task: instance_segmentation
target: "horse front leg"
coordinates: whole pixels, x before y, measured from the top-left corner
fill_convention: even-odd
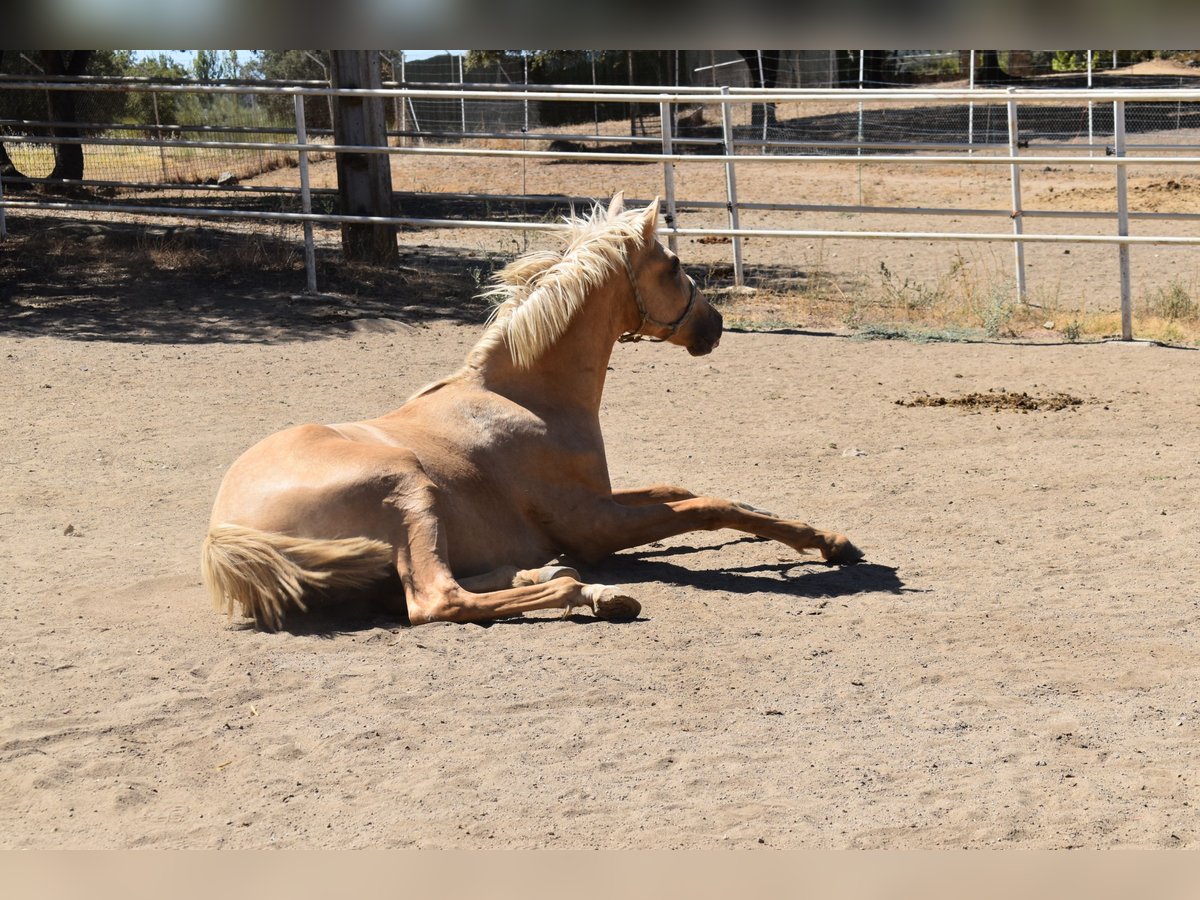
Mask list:
[[[655,503],[662,503],[695,498],[695,494],[683,488],[667,485],[654,485],[649,487],[617,490],[613,491],[612,497],[617,503],[628,506],[640,506]]]
[[[719,498],[689,496],[685,499],[629,505],[621,502],[615,494],[613,500],[600,503],[574,552],[585,558],[601,558],[614,552],[694,531],[710,531],[728,528],[780,542],[798,551],[817,550],[828,564],[851,565],[860,561],[864,556],[845,535],[817,529],[801,521],[785,519],[747,505]]]
[[[459,586],[475,593],[499,591],[509,588],[522,587],[546,583],[555,579],[565,577],[580,580],[580,576],[577,570],[564,566],[545,566],[538,569],[520,570],[514,566],[505,566],[483,574],[457,578]]]

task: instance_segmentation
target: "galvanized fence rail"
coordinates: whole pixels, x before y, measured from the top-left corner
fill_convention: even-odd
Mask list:
[[[0,238],[4,238],[6,210],[47,210],[289,222],[303,225],[308,291],[317,291],[312,224],[376,223],[422,227],[552,231],[566,226],[546,222],[358,216],[314,213],[308,163],[310,154],[373,153],[422,156],[659,163],[663,166],[664,232],[673,249],[680,236],[729,236],[736,284],[744,282],[742,240],[751,237],[867,240],[1005,242],[1013,244],[1017,299],[1025,300],[1024,246],[1031,243],[1110,244],[1118,248],[1123,339],[1132,340],[1132,299],[1128,258],[1130,245],[1200,246],[1200,235],[1130,235],[1129,219],[1176,221],[1200,219],[1198,212],[1129,212],[1127,167],[1200,166],[1200,149],[1193,145],[1149,144],[1136,149],[1159,154],[1130,156],[1125,123],[1125,102],[1200,103],[1200,89],[1063,90],[1047,89],[813,89],[697,88],[558,85],[530,89],[525,85],[398,85],[375,89],[337,89],[312,83],[174,84],[134,79],[0,80],[0,90],[183,93],[292,96],[294,104],[294,128],[144,125],[145,137],[65,136],[41,133],[3,135],[4,144],[76,144],[159,148],[251,150],[296,153],[301,187],[270,191],[300,193],[301,213],[213,207],[107,203],[95,200],[6,199],[0,177]],[[481,100],[504,103],[553,102],[621,102],[657,105],[662,122],[661,137],[621,138],[630,145],[653,145],[655,150],[617,152],[527,148],[528,140],[604,140],[603,136],[556,133],[467,132],[447,133],[453,137],[521,141],[521,149],[468,146],[353,146],[309,141],[303,98],[340,96],[390,98],[410,107],[412,99]],[[738,200],[736,167],[746,163],[797,166],[820,164],[873,165],[1008,166],[1012,206],[1007,210],[787,203],[745,203]],[[739,104],[761,104],[767,101],[853,104],[998,103],[1007,110],[1007,145],[981,144],[970,135],[962,144],[803,141],[737,140],[730,111]],[[1011,220],[1011,231],[980,232],[741,228],[741,210],[817,211],[869,214],[1003,216]],[[1113,168],[1116,212],[1024,209],[1020,179],[1021,167],[1081,164]],[[1020,142],[1020,106],[1051,103],[1112,104],[1113,143],[1104,156],[1076,156],[1094,151],[1091,145],[1039,143],[1035,154]],[[676,197],[674,168],[680,164],[724,166],[726,191],[724,203]],[[677,104],[720,106],[721,138],[696,138],[673,133],[674,109]],[[1030,234],[1023,229],[1024,218],[1116,218],[1114,234]],[[678,223],[680,210],[721,209],[728,211],[728,227],[685,228]],[[164,134],[215,132],[288,135],[293,141],[165,139]],[[71,183],[153,189],[169,186],[166,182],[130,182],[91,179]],[[16,123],[31,131],[57,131],[71,123],[0,122],[11,132]],[[452,195],[446,197],[529,199],[527,195]],[[688,146],[718,146],[721,152],[681,153]],[[236,185],[230,196],[256,189]],[[213,185],[190,185],[190,190],[213,190]],[[403,130],[394,136],[423,133]]]

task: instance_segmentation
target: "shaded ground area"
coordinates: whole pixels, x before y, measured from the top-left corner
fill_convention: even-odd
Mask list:
[[[302,251],[294,236],[187,225],[148,226],[97,222],[75,223],[23,218],[12,223],[0,262],[0,333],[19,335],[53,334],[65,338],[185,343],[210,342],[266,342],[326,336],[329,326],[364,329],[415,326],[434,321],[482,322],[489,311],[474,295],[497,261],[484,254],[469,256],[438,247],[406,246],[397,267],[346,263],[335,249],[318,249],[319,295],[306,295]]]

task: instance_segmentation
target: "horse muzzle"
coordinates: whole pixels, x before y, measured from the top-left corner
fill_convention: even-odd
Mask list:
[[[698,316],[685,345],[690,355],[695,356],[709,355],[719,344],[723,331],[723,319],[720,313],[706,303],[704,307],[702,316]]]

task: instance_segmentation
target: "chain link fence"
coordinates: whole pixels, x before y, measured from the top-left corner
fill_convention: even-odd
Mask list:
[[[742,104],[732,107],[734,139],[744,152],[791,153],[864,153],[1008,146],[1005,105],[922,102],[922,88],[1008,85],[1023,88],[1159,88],[1200,86],[1200,70],[1167,74],[1126,66],[1113,51],[1094,52],[1091,71],[1078,71],[1087,51],[1008,51],[995,54],[999,70],[981,65],[981,51],[631,51],[595,50],[543,55],[508,53],[439,56],[408,62],[401,52],[381,52],[383,85],[419,87],[483,85],[511,92],[548,84],[612,90],[647,84],[680,89],[880,87],[912,89],[913,104],[801,102]],[[0,166],[33,179],[47,178],[55,168],[54,146],[37,137],[77,137],[84,142],[84,180],[128,188],[143,185],[226,183],[295,163],[295,153],[250,148],[188,146],[197,142],[287,143],[295,139],[294,111],[290,97],[252,94],[211,94],[199,83],[194,92],[75,93],[75,124],[54,122],[47,93],[6,91],[0,78],[0,145],[7,154]],[[398,147],[461,143],[473,146],[525,146],[538,139],[580,149],[641,149],[655,144],[662,133],[659,106],[651,103],[532,101],[523,102],[393,97],[385,103],[389,137]],[[1050,103],[1022,106],[1020,121],[1021,146],[1085,144],[1102,153],[1114,135],[1110,104]],[[1192,103],[1130,103],[1126,123],[1130,147],[1185,148],[1200,145],[1200,106]],[[721,114],[719,106],[679,104],[672,108],[674,141],[684,153],[721,143]],[[331,141],[332,99],[308,96],[304,101],[309,133],[314,142]],[[123,144],[131,138],[150,140],[153,146]]]
[[[1013,264],[1000,244],[1022,220],[1029,226],[1017,247],[1016,271],[1032,270],[1032,293],[1045,304],[1114,305],[1113,279],[1107,274],[1117,223],[1135,220],[1134,242],[1194,242],[1200,189],[1194,166],[1200,141],[1200,73],[1092,69],[1090,96],[1076,71],[1020,74],[1020,60],[999,54],[1003,85],[1020,89],[1010,132],[1007,100],[979,59],[973,87],[970,52],[776,51],[577,51],[548,58],[511,54],[436,57],[416,62],[384,53],[383,82],[381,97],[389,140],[393,210],[422,240],[502,254],[519,245],[506,234],[550,224],[577,204],[623,189],[631,200],[665,196],[664,221],[714,283],[736,282],[752,284],[782,290],[815,290],[821,283],[849,298],[878,292],[921,307],[967,270],[987,271],[988,297],[1011,294]],[[332,143],[333,98],[320,92],[328,82],[123,84],[120,91],[69,89],[76,106],[70,121],[54,121],[44,84],[8,88],[0,78],[0,163],[5,199],[14,209],[55,206],[27,196],[28,189],[96,189],[61,206],[107,214],[126,209],[185,219],[193,214],[292,229],[304,219],[299,173],[272,169],[297,165],[295,87],[316,89],[301,100],[310,144]],[[1132,281],[1145,294],[1182,285],[1191,296],[1200,277],[1191,249],[1137,252]],[[334,166],[315,166],[309,184],[324,242],[335,245],[339,210]],[[1096,92],[1114,86],[1122,99],[1127,152],[1131,163],[1127,211],[1118,212],[1109,150],[1115,152],[1114,99]],[[61,142],[82,146],[82,178],[50,179]],[[714,90],[736,91],[727,129]],[[1184,100],[1133,92],[1191,87]],[[1007,160],[1010,151],[1024,158],[1022,188]],[[668,124],[674,157],[662,156]],[[794,94],[838,86],[832,95]],[[466,239],[456,225],[477,229]],[[471,95],[445,97],[463,86]]]
[[[38,138],[78,140],[83,144],[83,180],[130,188],[141,185],[214,183],[248,177],[294,162],[294,154],[268,150],[187,146],[185,142],[269,143],[295,141],[294,118],[255,94],[212,94],[201,84],[192,92],[135,91],[126,93],[80,91],[70,93],[75,114],[73,122],[56,122],[51,115],[48,93],[7,91],[0,80],[0,139],[13,169],[32,180],[46,179],[56,169],[55,144]]]

